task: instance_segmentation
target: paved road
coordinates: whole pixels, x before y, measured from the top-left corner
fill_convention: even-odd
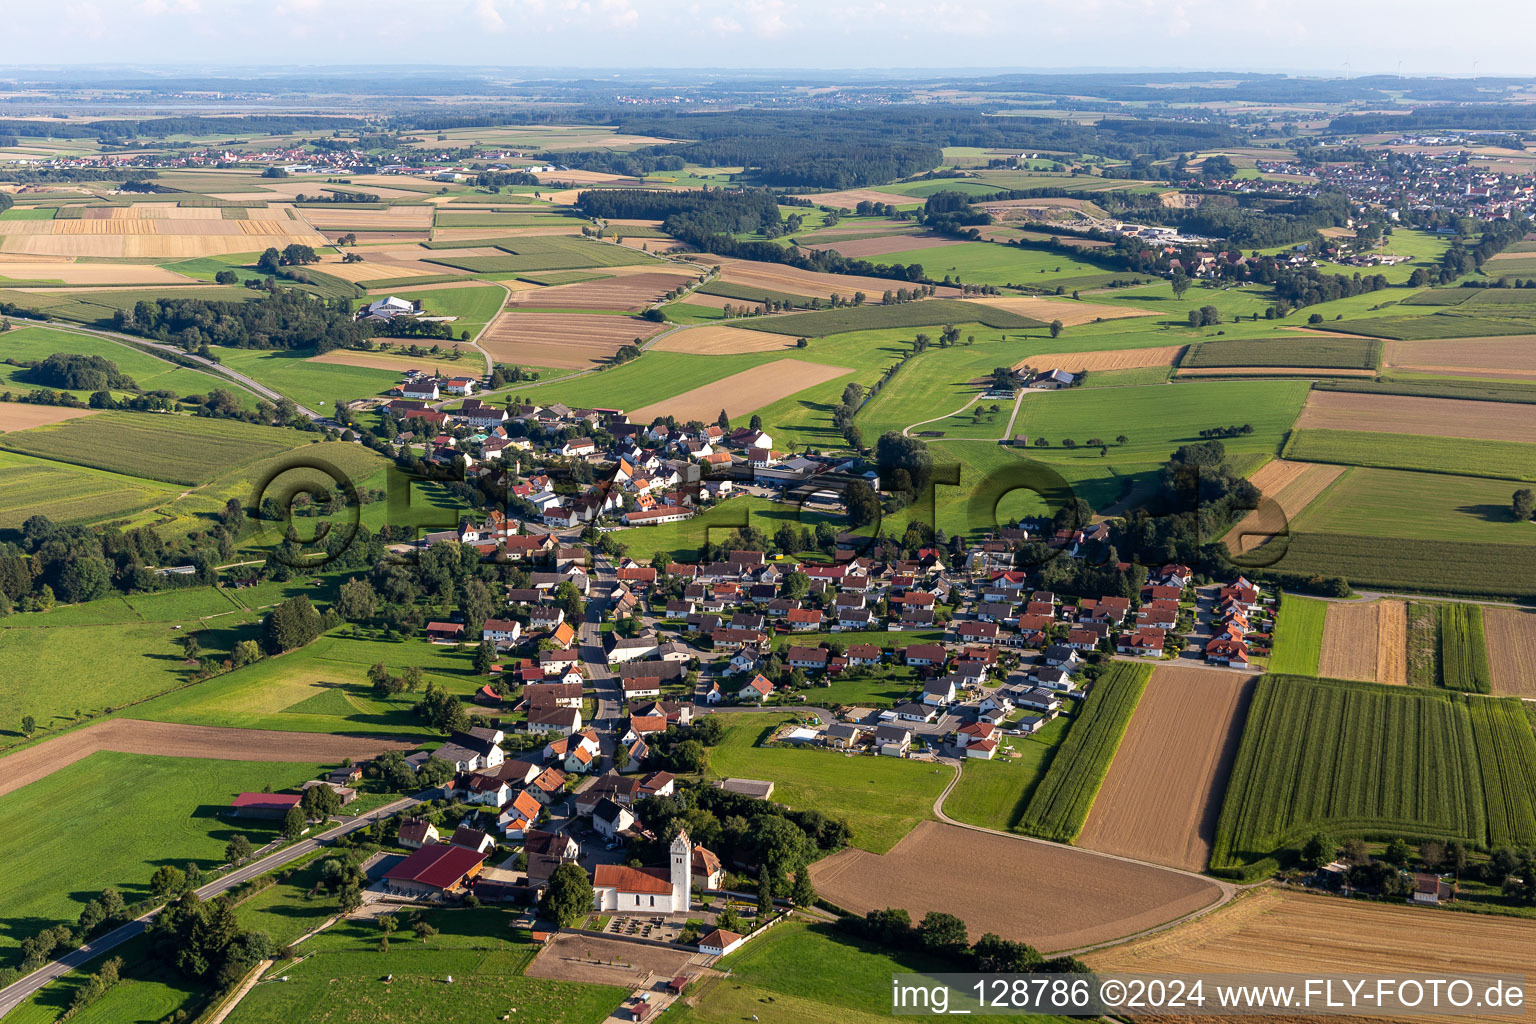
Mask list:
[[[286,396],[224,365],[197,355],[188,353],[175,346],[129,335],[95,329],[62,324],[55,321],[40,321],[19,317],[12,317],[15,322],[40,324],[51,329],[99,337],[119,343],[150,350],[156,354],[173,355],[179,359],[185,359],[195,363],[208,372],[232,381],[275,404]],[[295,403],[299,413],[314,421],[328,421],[329,417]]]
[[[337,837],[371,825],[375,821],[422,802],[419,796],[400,799],[325,832],[304,839],[266,857],[251,862],[196,890],[202,900],[212,899],[242,883],[315,851]],[[144,933],[158,913],[157,909],[125,925],[48,964],[0,991],[0,1018],[51,981]]]

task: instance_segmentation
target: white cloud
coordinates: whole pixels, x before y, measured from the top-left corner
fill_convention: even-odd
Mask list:
[[[505,31],[506,25],[495,0],[477,0],[474,10],[475,16],[481,28],[488,32],[499,33]]]

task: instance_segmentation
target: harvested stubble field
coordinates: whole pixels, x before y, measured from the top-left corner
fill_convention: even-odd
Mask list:
[[[1027,365],[1039,369],[1061,369],[1069,372],[1122,370],[1156,366],[1172,366],[1182,350],[1183,346],[1164,346],[1160,347],[1061,353],[1045,353],[1032,355],[1018,362],[1013,368],[1019,369]]]
[[[1107,973],[1161,974],[1239,972],[1288,972],[1300,976],[1345,973],[1447,977],[1488,973],[1536,974],[1536,920],[1447,912],[1260,887],[1201,919],[1084,957],[1094,970]],[[1489,1016],[1479,1020],[1508,1021],[1508,1016]]]
[[[849,189],[839,191],[807,195],[796,197],[810,200],[814,205],[850,210],[854,210],[859,202],[866,202],[897,205],[911,205],[917,202],[913,197],[870,189]]]
[[[907,286],[905,282],[889,279],[813,272],[787,266],[708,255],[695,258],[702,263],[718,263],[721,267],[721,280],[733,284],[826,299],[835,294],[851,299],[856,292],[863,291],[871,302],[878,302],[885,291]],[[936,294],[940,297],[958,297],[960,289],[940,287]]]
[[[1311,392],[1295,425],[1297,429],[1315,428],[1413,434],[1418,433],[1479,439],[1536,442],[1536,418],[1511,416],[1501,404],[1447,399],[1316,390]]]
[[[386,751],[415,749],[419,744],[393,739],[175,724],[121,718],[107,720],[37,744],[3,758],[5,771],[0,773],[0,795],[22,788],[98,751],[243,761],[324,762],[369,758]]]
[[[1484,622],[1493,693],[1536,699],[1536,612],[1523,609],[1488,607],[1484,609]]]
[[[21,282],[61,282],[67,285],[184,285],[197,283],[192,279],[157,265],[79,263],[66,259],[44,260],[21,260],[0,260],[0,282],[9,286]]]
[[[508,307],[582,309],[638,312],[662,299],[667,292],[685,283],[696,281],[694,275],[662,272],[650,272],[609,277],[589,282],[555,286],[520,292],[511,301]]]
[[[865,259],[898,251],[921,250],[963,244],[958,240],[940,236],[899,234],[859,238],[836,242],[807,244],[805,248],[834,251],[843,256],[852,259]]]
[[[1231,552],[1250,552],[1273,538],[1285,535],[1290,522],[1297,516],[1344,471],[1343,467],[1276,459],[1267,463],[1249,479],[1260,490],[1263,497],[1259,507],[1243,518],[1226,536],[1225,543]]]
[[[499,362],[529,366],[589,369],[613,356],[622,346],[646,339],[658,332],[662,325],[640,319],[621,316],[518,312],[503,314],[479,339],[479,344]]]
[[[1066,301],[1027,296],[991,297],[967,300],[1048,323],[1056,319],[1069,327],[1101,320],[1109,320],[1155,315],[1152,311],[1126,306],[1116,306],[1080,301]]]
[[[657,416],[674,415],[680,423],[693,419],[708,420],[722,409],[732,418],[743,416],[815,385],[852,373],[853,369],[787,358],[777,360],[743,371],[629,413],[635,422],[649,422]]]
[[[1397,685],[1407,685],[1407,605],[1402,601],[1378,600],[1367,603],[1331,603],[1326,613],[1324,639],[1317,672],[1323,677]]]
[[[990,932],[1052,952],[1074,949],[1137,933],[1199,911],[1219,900],[1222,891],[1214,883],[1185,874],[1099,857],[1084,851],[935,822],[921,822],[886,855],[850,848],[812,865],[811,876],[817,892],[836,905],[857,914],[893,906],[906,909],[915,921],[932,910],[961,916],[973,934]],[[965,884],[934,885],[936,866],[964,866]],[[1017,883],[1021,878],[1053,877],[1054,884],[1027,891]]]
[[[1384,366],[1419,372],[1501,378],[1536,378],[1536,335],[1499,338],[1471,338],[1454,341],[1390,341],[1386,343]]]
[[[974,322],[1000,330],[1044,329],[1044,324],[1031,318],[976,303],[931,298],[923,300],[889,305],[878,304],[747,318],[737,322],[742,329],[803,337],[818,337],[860,330],[936,326]]]
[[[1086,848],[1164,864],[1194,872],[1204,870],[1214,840],[1221,799],[1241,733],[1241,725],[1256,677],[1218,669],[1160,666],[1155,669],[1076,844]]]
[[[525,237],[506,237],[492,240],[480,239],[477,248],[491,248],[484,254],[466,255],[454,249],[439,249],[431,254],[428,261],[479,273],[498,273],[515,274],[530,271],[622,266],[652,263],[649,257],[624,247],[578,238],[529,236]]]
[[[351,204],[338,204],[328,208],[306,207],[300,214],[317,229],[331,231],[346,231],[403,230],[419,231],[430,229],[434,221],[434,207],[426,205],[414,206],[393,206],[382,209],[353,209]]]
[[[706,324],[673,331],[652,346],[655,351],[683,352],[700,355],[724,355],[779,350],[793,347],[794,341],[789,336],[762,332],[746,331],[724,325]]]
[[[127,206],[85,208],[78,219],[7,222],[0,245],[5,251],[30,254],[103,257],[186,258],[284,247],[291,243],[322,247],[327,242],[303,219],[286,207],[244,210],[247,219],[226,219],[225,210],[215,207],[183,207],[168,203],[138,203]]]
[[[0,432],[25,430],[34,427],[58,423],[95,414],[101,410],[9,402],[0,402]]]
[[[451,276],[467,276],[465,272],[443,266],[416,261],[402,261],[396,262],[367,260],[359,263],[347,263],[325,260],[318,266],[323,272],[348,282],[366,285],[376,281],[395,281],[403,279]]]

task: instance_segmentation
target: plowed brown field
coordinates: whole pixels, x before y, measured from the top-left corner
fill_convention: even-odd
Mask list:
[[[310,733],[184,725],[129,719],[111,719],[43,742],[0,759],[0,795],[13,791],[98,751],[246,761],[307,761],[322,762],[369,758],[386,751],[416,749],[419,744],[403,740]]]
[[[597,314],[519,313],[506,312],[481,335],[479,343],[497,362],[556,368],[591,368],[609,358],[621,347],[650,337],[661,329],[661,325],[637,318]]]
[[[895,290],[901,283],[888,279],[812,272],[782,265],[732,259],[710,255],[702,255],[696,259],[704,263],[719,263],[722,269],[721,279],[727,283],[784,292],[800,296],[828,298],[835,293],[850,299],[857,291],[863,291],[870,301],[877,301],[886,290]],[[960,289],[940,287],[936,294],[941,297],[958,297]]]
[[[647,423],[659,415],[675,415],[680,423],[692,419],[706,420],[723,408],[731,418],[750,413],[814,385],[852,373],[852,369],[786,358],[773,361],[693,389],[628,413],[633,422]]]
[[[1296,424],[1297,429],[1314,428],[1416,434],[1527,442],[1536,442],[1536,417],[1513,416],[1503,403],[1321,391],[1313,390]]]
[[[34,427],[57,423],[93,414],[100,410],[70,408],[59,406],[36,405],[27,403],[0,402],[0,432],[23,430]]]
[[[1326,611],[1324,636],[1318,672],[1323,677],[1401,685],[1406,683],[1406,652],[1407,630],[1406,606],[1402,601],[1380,600],[1367,603],[1330,603]]]
[[[1388,341],[1385,346],[1384,365],[1421,372],[1466,374],[1479,376],[1527,378],[1536,376],[1536,336],[1515,336],[1496,339],[1469,339],[1425,341]]]
[[[1251,477],[1249,481],[1259,488],[1265,501],[1261,501],[1259,508],[1251,512],[1228,533],[1224,541],[1230,550],[1236,552],[1251,551],[1271,539],[1283,535],[1291,522],[1324,490],[1344,472],[1345,467],[1275,459],[1268,463]]]
[[[1493,607],[1484,607],[1484,624],[1494,693],[1536,699],[1536,612],[1520,609]]]
[[[900,906],[916,921],[931,910],[952,913],[965,920],[972,934],[991,932],[1052,952],[1075,949],[1134,934],[1205,909],[1221,897],[1221,889],[1213,882],[1167,870],[1100,857],[1070,847],[1003,836],[932,821],[921,822],[886,855],[850,848],[810,866],[816,891],[837,906],[861,915],[871,910]],[[1048,884],[1024,885],[1025,879],[1049,879]]]
[[[1286,972],[1302,977],[1335,974],[1375,974],[1401,976],[1448,977],[1494,973],[1536,975],[1536,921],[1351,900],[1321,895],[1260,888],[1197,920],[1119,946],[1084,955],[1091,968],[1101,972],[1155,975],[1236,972]],[[1501,1021],[1527,1019],[1520,1016],[1455,1017],[1443,1019]]]
[[[1206,868],[1222,798],[1255,677],[1212,668],[1161,666],[1154,670],[1076,844],[1085,848],[1155,862],[1197,872]]]

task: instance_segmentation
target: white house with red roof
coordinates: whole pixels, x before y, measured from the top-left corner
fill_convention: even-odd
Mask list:
[[[684,913],[688,910],[693,856],[693,846],[685,831],[680,831],[669,847],[669,864],[667,868],[635,868],[618,864],[599,864],[594,869],[594,910],[601,912],[656,914]]]

